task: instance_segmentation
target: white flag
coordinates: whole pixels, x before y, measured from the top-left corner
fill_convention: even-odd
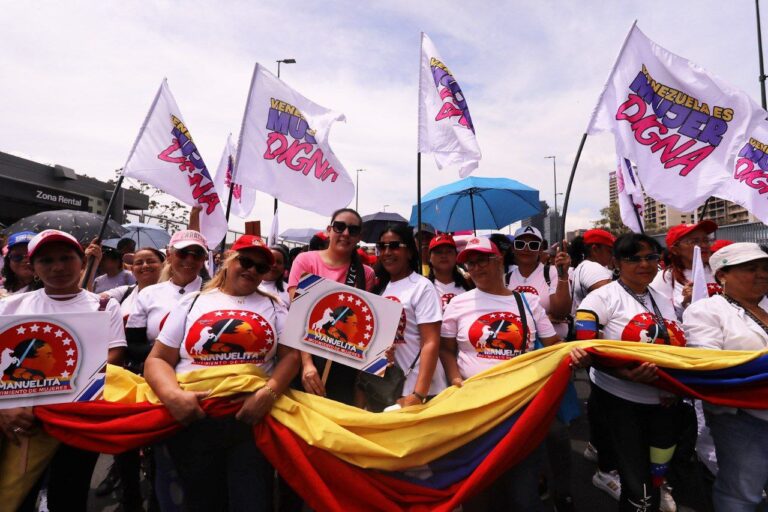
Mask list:
[[[216,189],[220,194],[220,198],[222,202],[222,207],[226,210],[231,192],[232,202],[230,209],[230,213],[244,219],[248,217],[253,209],[255,202],[256,190],[248,187],[243,187],[238,178],[234,173],[234,162],[236,150],[230,133],[227,139],[226,145],[221,157],[215,177],[215,185]]]
[[[427,35],[422,32],[421,45],[421,58],[419,88],[419,153],[433,153],[438,169],[453,166],[459,166],[459,177],[466,177],[478,167],[481,154],[477,141],[473,124],[464,94],[454,76],[440,57],[434,45]]]
[[[636,233],[642,233],[644,226],[644,198],[641,186],[637,180],[630,161],[624,158],[618,158],[618,166],[616,176],[620,213],[623,224]]]
[[[692,265],[692,279],[693,285],[691,303],[693,303],[701,299],[708,298],[709,296],[708,286],[703,261],[701,257],[701,250],[699,246],[694,246]]]
[[[633,25],[601,95],[587,131],[589,135],[608,130],[614,134],[619,157],[627,158],[638,166],[638,175],[646,194],[681,211],[692,211],[725,185],[736,145],[740,141],[758,107],[746,94],[731,87],[693,63],[669,52],[647,38],[637,27]]]
[[[225,236],[227,229],[227,223],[221,203],[212,179],[202,159],[165,80],[163,80],[126,163],[123,170],[124,176],[138,179],[154,186],[190,206],[198,205],[202,207],[200,214],[200,224],[201,232],[206,238],[211,249],[215,248]]]
[[[331,125],[336,121],[345,119],[343,115],[332,111],[312,102],[289,87],[262,66],[256,63],[241,130],[235,167],[235,174],[242,185],[266,192],[283,202],[324,215],[329,215],[337,209],[347,206],[354,197],[355,187],[350,177],[329,146],[327,140]]]
[[[743,140],[739,143],[728,178],[727,185],[718,191],[715,196],[732,201],[744,207],[764,223],[768,223],[768,123],[765,118],[768,113],[761,111],[755,118],[753,125],[744,135]]]

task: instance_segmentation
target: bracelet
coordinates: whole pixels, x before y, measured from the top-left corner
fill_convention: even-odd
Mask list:
[[[420,400],[422,404],[426,403],[428,397],[424,395],[422,395],[414,390],[412,393],[412,394]]]
[[[562,279],[563,278],[558,278],[558,282],[567,282],[565,283],[569,282],[569,279],[568,278]]]
[[[272,387],[271,387],[267,384],[263,385],[263,389],[267,390],[267,391],[273,400],[273,401],[277,401],[279,397],[279,396]]]

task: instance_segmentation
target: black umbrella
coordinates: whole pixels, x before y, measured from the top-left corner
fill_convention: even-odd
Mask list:
[[[92,239],[98,236],[103,220],[103,216],[84,211],[72,210],[53,210],[38,213],[22,219],[2,230],[7,235],[22,231],[31,231],[37,233],[47,229],[56,229],[71,234],[85,247]],[[104,238],[119,238],[128,231],[119,224],[110,218],[106,227]]]
[[[392,224],[399,224],[408,225],[408,220],[396,213],[392,212],[378,212],[373,214],[362,217],[363,223],[361,236],[363,241],[368,243],[377,242],[381,234],[387,225]]]

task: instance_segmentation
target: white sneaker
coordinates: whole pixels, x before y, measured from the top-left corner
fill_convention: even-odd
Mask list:
[[[677,507],[673,497],[671,493],[671,489],[665,482],[660,489],[660,512],[677,512]]]
[[[592,479],[593,485],[608,494],[617,501],[620,501],[621,489],[621,485],[618,471],[614,470],[609,472],[604,472],[597,470]]]
[[[598,452],[596,448],[592,444],[588,442],[586,447],[583,453],[584,458],[589,461],[594,463],[598,463]]]

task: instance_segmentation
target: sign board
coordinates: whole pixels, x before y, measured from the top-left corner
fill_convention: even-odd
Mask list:
[[[101,312],[0,316],[0,409],[93,400],[100,397],[103,390],[108,349],[106,341],[109,337],[109,316]]]
[[[7,186],[7,190],[12,190],[13,198],[16,200],[55,207],[54,209],[68,209],[85,211],[89,211],[89,197],[69,192],[20,181],[0,178],[0,187]]]
[[[299,281],[281,338],[280,343],[372,374],[383,375],[387,365],[385,351],[392,345],[403,309],[401,304],[367,292],[313,275],[307,274]]]

